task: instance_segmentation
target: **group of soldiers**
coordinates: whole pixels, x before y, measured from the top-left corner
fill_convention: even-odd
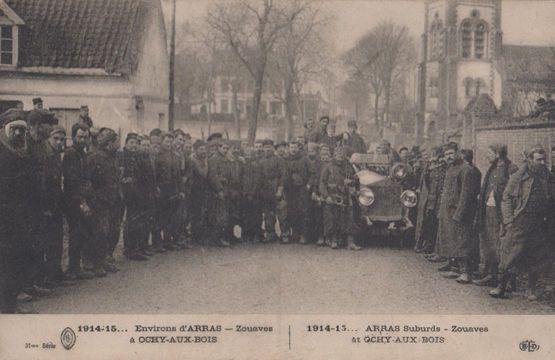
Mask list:
[[[547,166],[548,152],[540,144],[526,151],[518,167],[508,158],[506,143],[491,144],[487,150],[488,168],[482,180],[482,174],[473,163],[473,150],[460,149],[456,143],[449,143],[430,150],[420,178],[418,212],[415,241],[415,251],[424,254],[429,261],[443,264],[438,269],[443,277],[455,280],[459,283],[493,287],[489,294],[495,298],[506,298],[509,292],[517,290],[517,274],[525,274],[528,282],[526,295],[529,300],[536,300],[538,296],[536,287],[539,276],[546,273],[553,263],[553,251],[555,232],[554,179]]]
[[[357,131],[357,123],[349,120],[347,133],[335,134],[335,124],[326,117],[306,121],[304,134],[289,142],[275,143],[268,139],[253,142],[225,140],[219,132],[195,141],[180,128],[171,132],[154,129],[147,135],[128,133],[121,148],[118,132],[106,127],[96,129],[85,105],[69,133],[59,125],[54,114],[44,110],[40,99],[35,99],[33,110],[12,109],[0,116],[0,288],[2,313],[21,312],[18,303],[51,293],[54,287],[71,285],[82,279],[101,277],[118,270],[113,254],[123,234],[124,255],[130,260],[143,261],[156,254],[189,248],[194,244],[226,247],[238,242],[274,242],[307,244],[359,250],[353,213],[353,190],[356,186],[356,172],[349,160],[352,153],[367,153],[367,146]],[[526,162],[517,172],[506,156],[506,146],[491,146],[491,165],[481,186],[481,174],[472,163],[472,152],[452,143],[431,150],[427,158],[402,146],[397,153],[385,140],[376,151],[391,156],[392,161],[405,162],[420,196],[418,211],[412,214],[416,223],[416,251],[425,253],[430,261],[447,263],[440,269],[445,277],[455,277],[460,283],[468,283],[479,248],[481,277],[475,282],[480,285],[496,285],[491,296],[503,297],[513,278],[513,268],[518,264],[528,264],[530,287],[532,291],[539,272],[533,269],[549,261],[540,258],[547,242],[543,228],[547,226],[551,198],[549,174],[545,165],[546,152],[539,148],[530,151]],[[68,228],[68,267],[62,266],[64,217]],[[504,250],[498,250],[498,243],[505,244]]]

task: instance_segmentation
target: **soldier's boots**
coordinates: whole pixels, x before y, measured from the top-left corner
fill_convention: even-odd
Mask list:
[[[17,297],[17,301],[21,303],[32,302],[34,299],[35,298],[26,292],[20,292]]]
[[[457,279],[456,277],[456,281],[460,284],[467,284],[471,283],[471,278],[469,273],[465,272],[464,271]]]
[[[259,234],[255,234],[252,241],[254,242],[252,243],[260,243],[261,241],[261,236]]]
[[[95,277],[104,277],[108,274],[107,273],[105,269],[104,266],[100,265],[98,265],[94,267],[92,272],[94,273]]]
[[[138,251],[129,251],[126,255],[127,259],[135,261],[143,261],[148,260],[148,257],[137,250]]]
[[[331,245],[329,246],[333,249],[338,249],[339,247],[339,242],[337,238],[335,237],[331,240]]]
[[[52,294],[52,290],[37,285],[33,285],[33,286],[25,291],[26,292],[32,296],[39,296],[37,297],[47,296],[51,294]]]
[[[472,281],[473,283],[474,284],[478,286],[483,286],[494,287],[497,285],[497,281],[495,276],[491,274],[489,274],[484,277],[480,279],[476,279]]]
[[[350,250],[354,251],[358,251],[362,249],[363,248],[355,244],[353,236],[349,235],[347,238],[347,249]]]
[[[323,237],[319,237],[316,243],[317,246],[324,246],[325,244],[325,239]]]
[[[119,271],[115,264],[110,263],[106,263],[103,267],[103,268],[106,272],[115,273]]]
[[[65,273],[64,278],[71,281],[78,280],[82,280],[91,279],[95,277],[94,273],[91,271],[83,269],[79,269],[81,270],[75,271],[72,270]]]
[[[303,235],[301,235],[299,241],[300,244],[304,245],[308,244],[308,242],[305,236]]]

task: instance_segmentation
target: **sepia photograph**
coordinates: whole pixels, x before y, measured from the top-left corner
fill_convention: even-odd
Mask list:
[[[555,303],[555,31],[555,1],[477,0],[366,1],[359,0],[0,0],[0,307],[2,314],[67,315],[258,315],[278,323],[288,315],[468,315],[554,315]],[[60,336],[63,347],[68,346],[87,329],[73,325]],[[536,351],[534,341],[526,339],[520,351]],[[163,331],[143,325],[128,331]],[[314,324],[304,332],[325,331]],[[337,332],[357,330],[337,325]],[[15,317],[0,316],[5,325]],[[220,331],[208,326],[201,331]]]

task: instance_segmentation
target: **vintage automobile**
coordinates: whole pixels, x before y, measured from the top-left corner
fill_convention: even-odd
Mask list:
[[[355,169],[359,187],[353,194],[353,198],[355,221],[361,230],[362,241],[372,240],[378,237],[385,238],[387,242],[396,240],[401,247],[407,238],[406,233],[415,226],[409,218],[409,211],[417,205],[417,193],[413,190],[415,181],[410,167],[402,163],[392,163],[387,155],[371,154],[353,154],[349,161]]]

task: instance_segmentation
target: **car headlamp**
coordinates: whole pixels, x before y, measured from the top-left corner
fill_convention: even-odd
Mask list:
[[[417,195],[414,191],[410,190],[406,190],[401,194],[400,199],[401,201],[404,206],[410,208],[416,206],[417,202]]]
[[[362,188],[359,192],[358,200],[361,205],[364,206],[368,206],[372,205],[375,199],[375,198],[374,194],[372,190],[368,188]]]
[[[393,166],[391,169],[391,174],[395,179],[400,180],[404,179],[407,175],[407,167],[403,164],[399,163],[394,165]]]

